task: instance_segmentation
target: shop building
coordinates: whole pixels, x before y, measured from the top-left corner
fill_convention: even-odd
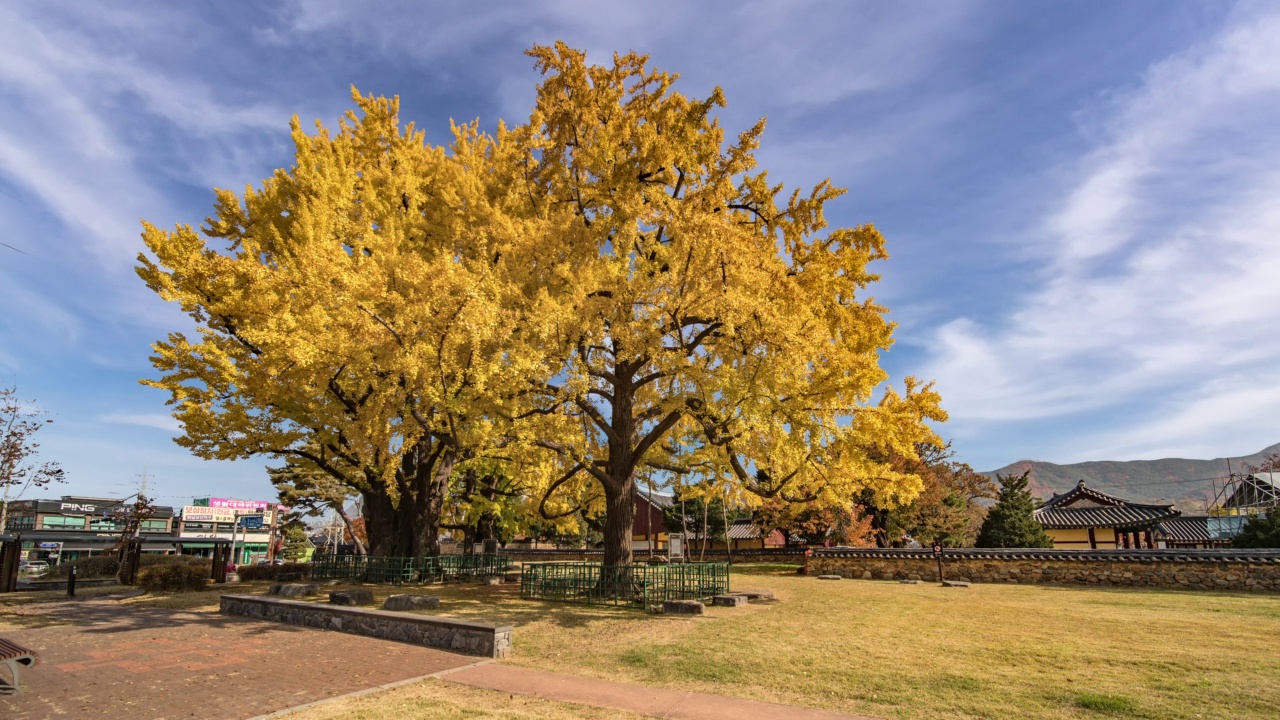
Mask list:
[[[175,533],[182,542],[182,553],[197,555],[211,555],[216,541],[232,541],[232,560],[237,564],[245,564],[266,559],[273,539],[278,544],[279,540],[274,530],[278,520],[278,514],[287,508],[268,502],[205,497],[194,499],[191,505],[184,506],[176,522]]]
[[[74,560],[103,552],[120,536],[124,528],[123,511],[132,508],[130,500],[73,496],[64,496],[56,500],[49,499],[10,501],[4,534],[21,535],[23,555],[30,560],[42,560],[53,564]],[[175,549],[170,541],[173,531],[174,511],[172,507],[156,506],[151,518],[142,521],[138,534],[144,541],[143,552],[172,553]],[[150,535],[158,539],[154,542],[146,542]]]

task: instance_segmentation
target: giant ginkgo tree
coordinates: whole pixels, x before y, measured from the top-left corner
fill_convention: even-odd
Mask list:
[[[589,65],[583,53],[560,44],[530,50],[544,76],[524,139],[530,144],[529,195],[534,214],[556,227],[554,248],[575,258],[574,274],[554,302],[560,372],[540,384],[545,403],[575,417],[582,432],[573,440],[542,443],[565,459],[567,470],[547,491],[554,492],[580,478],[599,483],[605,493],[605,565],[630,564],[636,476],[654,472],[715,488],[748,504],[767,497],[790,502],[841,502],[867,488],[909,499],[920,481],[878,459],[891,453],[914,458],[916,443],[937,438],[924,421],[946,419],[933,388],[908,377],[903,393],[876,390],[887,378],[878,361],[893,340],[885,309],[863,293],[876,278],[867,265],[886,256],[884,237],[872,226],[828,229],[823,208],[843,192],[824,181],[809,192],[786,194],[755,166],[764,120],[727,142],[714,114],[725,102],[718,87],[704,100],[692,100],[671,89],[677,76],[648,68],[645,55],[615,55],[612,66]]]
[[[714,115],[725,102],[718,88],[706,100],[691,100],[672,89],[676,76],[650,69],[643,55],[615,56],[612,66],[590,66],[582,53],[560,44],[530,50],[544,76],[530,120],[488,135],[473,125],[456,127],[450,147],[432,147],[412,125],[401,128],[396,100],[353,95],[362,114],[349,113],[337,133],[306,134],[294,120],[295,163],[242,195],[219,190],[216,211],[203,228],[146,226],[139,274],[162,297],[179,303],[200,328],[196,341],[179,332],[155,345],[160,378],[146,382],[168,390],[185,433],[178,441],[205,458],[281,455],[323,472],[362,494],[372,553],[405,555],[435,552],[448,483],[498,466],[545,519],[604,513],[605,564],[629,565],[637,478],[676,483],[737,502],[843,503],[864,489],[909,499],[920,481],[878,458],[914,455],[916,443],[937,440],[925,421],[945,419],[934,390],[908,377],[902,394],[886,387],[879,357],[892,343],[893,325],[865,290],[876,278],[867,265],[886,256],[884,240],[873,226],[829,229],[823,207],[843,192],[824,182],[808,193],[784,195],[755,164],[763,120],[728,143]]]

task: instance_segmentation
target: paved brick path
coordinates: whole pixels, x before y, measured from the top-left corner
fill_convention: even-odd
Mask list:
[[[326,698],[470,664],[477,659],[421,647],[307,628],[199,613],[122,607],[109,601],[86,600],[49,606],[47,612],[73,620],[76,624],[3,631],[4,637],[39,651],[42,663],[22,673],[24,693],[0,697],[0,719],[17,720],[100,718],[107,720],[151,720],[182,718],[247,718]]]

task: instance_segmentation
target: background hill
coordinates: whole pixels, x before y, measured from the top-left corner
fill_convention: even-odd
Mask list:
[[[984,473],[994,478],[998,474],[1019,474],[1030,469],[1030,488],[1037,497],[1045,498],[1069,489],[1082,479],[1091,487],[1137,502],[1171,502],[1185,512],[1203,511],[1214,496],[1213,481],[1225,478],[1228,473],[1227,459],[1200,460],[1171,458],[1145,461],[1094,461],[1063,465],[1040,461],[1024,460]],[[1244,470],[1245,464],[1259,465],[1267,454],[1280,452],[1280,442],[1251,455],[1230,458],[1231,468],[1238,472]]]

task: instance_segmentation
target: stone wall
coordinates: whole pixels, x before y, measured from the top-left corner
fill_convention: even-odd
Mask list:
[[[509,655],[512,645],[512,627],[464,621],[399,612],[335,606],[325,604],[256,596],[222,595],[220,605],[222,614],[274,621],[386,639],[486,657],[501,658]]]
[[[1125,586],[1280,592],[1280,550],[1141,550],[1113,551],[948,549],[943,554],[943,570],[945,579],[989,583]],[[938,562],[931,550],[889,549],[816,549],[805,565],[807,575],[840,575],[846,578],[888,580],[938,580]]]

